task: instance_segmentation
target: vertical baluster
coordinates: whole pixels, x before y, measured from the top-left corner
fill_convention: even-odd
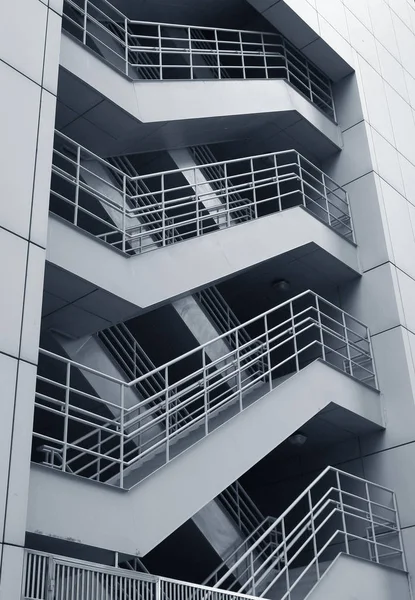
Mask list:
[[[326,178],[324,173],[323,172],[321,173],[322,177],[322,181],[324,197],[326,209],[327,217],[327,221],[329,226],[332,226],[332,219],[330,211],[328,195],[327,191]]]
[[[125,386],[122,382],[121,386],[120,411],[120,488],[124,488],[124,445],[125,423]]]
[[[261,33],[261,41],[263,56],[265,71],[265,78],[268,79],[269,79],[268,65],[267,58],[267,54],[265,46],[265,40],[264,35],[265,34]]]
[[[241,362],[240,349],[239,330],[236,330],[235,333],[236,358],[237,368],[237,388],[239,396],[239,408],[242,413],[243,408],[242,389],[242,383]]]
[[[254,162],[253,158],[250,159],[251,179],[253,196],[254,212],[255,219],[259,218],[258,217],[257,197],[256,190],[256,185],[254,167]]]
[[[315,527],[312,498],[311,495],[311,491],[309,490],[307,495],[308,499],[309,510],[310,516],[311,529],[313,544],[313,548],[316,570],[317,580],[321,579],[320,578],[320,570],[318,553],[317,540],[316,536]]]
[[[165,177],[163,173],[161,176],[161,215],[162,221],[161,225],[162,231],[162,247],[166,246],[166,215],[165,192]]]
[[[239,31],[239,42],[241,58],[242,69],[243,75],[243,79],[246,79],[246,72],[244,56],[244,51],[243,44],[242,33],[243,32]]]
[[[125,254],[126,250],[126,179],[127,177],[124,173],[123,178],[123,206],[122,223],[123,221],[122,230],[122,250]]]
[[[165,370],[165,412],[166,434],[165,433],[166,441],[166,463],[170,462],[170,453],[169,434],[170,430],[169,417],[169,375],[168,368],[166,365]]]
[[[405,556],[402,536],[402,532],[400,522],[396,497],[396,493],[392,492],[392,498],[394,509],[395,516],[396,520],[396,526],[398,533],[402,562],[402,567],[404,571],[408,570]]]
[[[224,172],[225,186],[226,208],[226,217],[227,221],[226,223],[227,227],[230,227],[231,223],[230,203],[229,192],[228,171],[227,167],[227,163],[224,163]]]
[[[125,73],[128,77],[129,73],[129,41],[128,24],[128,20],[126,17],[124,20],[124,32],[125,54],[124,58],[125,62]]]
[[[293,335],[293,344],[295,360],[296,369],[297,373],[300,370],[299,361],[298,349],[297,338],[296,328],[295,321],[294,313],[293,304],[291,301],[289,304],[291,320],[291,323]]]
[[[80,188],[80,180],[81,158],[81,150],[80,146],[77,146],[77,151],[76,172],[75,195],[74,220],[74,225],[78,225],[79,204]]]
[[[354,376],[353,375],[353,365],[351,357],[351,352],[348,335],[348,331],[345,313],[342,310],[342,319],[344,334],[344,338],[346,346],[347,357],[349,365],[349,369],[350,375]]]
[[[220,53],[219,44],[218,33],[216,29],[215,30],[215,46],[217,65],[218,75],[218,79],[222,79],[221,67],[220,58]]]
[[[280,184],[278,169],[277,156],[278,155],[274,154],[274,163],[277,191],[278,211],[281,212],[282,210],[282,202]]]
[[[345,544],[345,550],[346,554],[350,554],[346,519],[344,508],[343,497],[340,480],[340,476],[338,471],[336,471],[336,479],[339,497],[339,502],[342,521]]]
[[[161,26],[159,23],[158,28],[158,34],[159,54],[159,66],[160,80],[163,80],[163,67],[162,46],[162,37]]]
[[[208,393],[206,377],[206,368],[207,370],[206,361],[206,353],[204,348],[202,348],[202,357],[203,379],[203,387],[204,401],[205,423],[205,435],[207,436],[209,432],[209,410]]]
[[[322,352],[322,357],[325,362],[326,360],[326,351],[324,339],[324,335],[322,321],[320,307],[319,298],[316,294],[315,298],[316,300],[316,308],[317,314],[318,324],[320,335],[320,340]]]
[[[297,153],[297,160],[298,170],[299,174],[300,188],[302,199],[302,203],[305,208],[307,205],[304,180],[300,154]]]
[[[193,57],[192,36],[192,31],[190,27],[187,28],[188,40],[189,61],[190,67],[190,79],[193,80],[194,78],[194,72]]]
[[[268,319],[268,315],[264,315],[264,326],[266,346],[266,352],[267,368],[269,377],[269,388],[271,392],[273,388],[272,381],[272,370],[271,355],[269,335]],[[262,350],[261,353],[262,355]],[[263,356],[262,359],[263,361]]]
[[[62,471],[66,472],[67,454],[68,433],[69,423],[69,414],[70,392],[71,368],[71,363],[68,362],[66,368],[65,394],[65,400],[64,423],[63,445],[62,460]]]
[[[369,543],[369,557],[372,553],[371,551],[373,546],[376,563],[379,563],[379,557],[376,539],[375,526],[373,518],[372,504],[371,502],[370,495],[369,486],[367,482],[365,482],[365,489],[367,501],[369,516],[371,530],[373,541],[373,545]]]
[[[83,44],[86,45],[87,43],[87,32],[88,12],[88,0],[85,0],[84,11],[83,33]]]

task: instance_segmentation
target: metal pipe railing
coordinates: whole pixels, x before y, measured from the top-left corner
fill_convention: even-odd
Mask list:
[[[263,396],[274,388],[281,376],[296,372],[319,358],[366,384],[377,387],[368,328],[361,322],[311,291],[307,291],[252,319],[171,361],[153,369],[127,383],[41,348],[35,402],[37,414],[33,434],[38,443],[61,449],[63,460],[57,468],[104,482],[122,486],[122,479],[133,472],[142,462],[162,453],[164,462],[169,462],[176,451],[183,451],[195,442],[189,433],[197,431],[196,439],[208,435],[218,421],[225,421],[246,406],[251,390],[258,396],[258,386],[263,385]],[[128,396],[130,387],[149,385],[157,379],[164,384],[140,402]],[[208,360],[210,346],[223,341],[229,350],[217,360]],[[252,330],[251,339],[245,343],[239,339],[239,331]],[[57,425],[51,430],[42,428],[42,419],[51,419]],[[262,366],[253,376],[258,360]],[[99,383],[100,395],[92,386]],[[229,342],[236,339],[234,348]]]
[[[81,0],[64,0],[63,27],[82,43],[98,53],[114,67],[130,78],[143,80],[200,79],[249,79],[253,78],[270,79],[285,79],[326,115],[335,120],[335,112],[331,80],[297,49],[280,34],[276,33],[204,27],[132,20],[118,10],[107,0]]]
[[[101,240],[129,255],[139,254],[275,213],[300,205],[348,240],[354,242],[353,228],[347,192],[304,157],[293,150],[270,153],[139,176],[132,176],[94,154],[61,133],[56,132],[53,160],[50,210],[68,220],[76,226],[88,231]],[[188,181],[197,182],[200,171],[209,172],[211,177],[205,185],[192,184]],[[210,171],[210,167],[219,167],[215,175]]]
[[[326,567],[342,552],[346,554],[401,570],[407,571],[395,493],[386,487],[329,466],[302,492],[280,516],[276,518],[212,587],[174,580],[128,569],[122,569],[31,550],[25,550],[21,600],[50,600],[58,596],[60,600],[82,600],[86,598],[115,597],[119,600],[157,600],[161,598],[180,600],[252,600],[256,597],[266,597],[272,588],[281,600],[289,599],[294,591],[297,598],[300,582],[305,583],[300,597],[304,597],[320,579]],[[264,554],[264,544],[270,546]],[[226,589],[228,584],[232,591]]]
[[[235,578],[243,582],[237,590],[265,597],[272,587],[278,586],[281,600],[287,599],[308,571],[315,567],[315,577],[309,589],[321,578],[320,564],[325,561],[332,560],[340,551],[379,563],[406,569],[395,496],[393,491],[380,485],[328,466],[300,495],[250,546],[229,568],[217,569],[206,581],[215,581],[215,587],[224,588],[234,585]],[[270,545],[272,539],[272,546],[265,560],[257,561],[256,556],[261,546]],[[289,570],[301,565],[302,569],[296,569],[296,574]],[[375,535],[380,527],[383,535]],[[276,534],[279,541],[275,544]],[[385,541],[385,534],[390,538]]]

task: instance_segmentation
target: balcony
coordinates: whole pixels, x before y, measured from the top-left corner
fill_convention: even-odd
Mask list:
[[[201,27],[131,20],[106,0],[65,0],[64,4],[63,27],[79,41],[97,53],[128,77],[137,80],[258,79],[284,79],[329,117],[335,121],[335,112],[330,79],[280,34],[263,32]]]
[[[111,162],[104,160],[61,133],[56,132],[52,172],[51,211],[129,256],[143,253],[222,230],[298,206],[302,207],[348,241],[355,242],[347,191],[295,150],[258,155],[227,161],[201,164],[187,169],[178,169],[146,175],[131,175],[121,158]]]
[[[278,148],[278,138],[289,136],[291,142],[300,152],[323,159],[333,155],[342,148],[341,133],[335,121],[331,83],[324,75],[278,34],[217,29],[134,21],[128,19],[107,2],[66,0],[60,58],[59,91],[57,110],[58,129],[96,152],[109,156],[212,143],[254,137],[268,142],[267,150]],[[166,95],[170,96],[168,104],[159,100]]]

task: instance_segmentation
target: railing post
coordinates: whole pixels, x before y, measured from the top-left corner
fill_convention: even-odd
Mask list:
[[[265,73],[265,78],[268,79],[269,79],[268,65],[267,60],[267,55],[265,47],[264,33],[261,33],[261,40],[263,56],[264,61]]]
[[[98,453],[101,455],[102,453],[102,431],[100,428],[98,431]],[[101,465],[101,456],[98,458],[97,465],[97,481],[100,481]]]
[[[122,382],[121,386],[121,390],[120,407],[121,408],[120,415],[120,488],[124,488],[124,444],[125,422],[125,386]]]
[[[77,156],[76,173],[75,196],[74,219],[74,225],[77,226],[78,222],[79,203],[80,187],[80,180],[81,158],[81,149],[78,144],[77,151]]]
[[[129,42],[128,25],[128,21],[127,16],[124,20],[125,36],[125,73],[128,77],[129,73]]]
[[[239,331],[238,328],[235,332],[235,345],[237,365],[237,388],[239,395],[239,407],[241,412],[243,411],[242,390],[242,385],[241,362],[240,352],[239,339]]]
[[[397,526],[399,540],[402,559],[402,566],[404,571],[408,571],[406,560],[403,543],[401,525],[400,526],[400,521],[397,504],[396,495],[394,491],[392,495],[394,509],[396,517],[396,528]]]
[[[122,229],[122,250],[125,254],[126,250],[126,180],[127,176],[125,173],[123,176],[123,207],[122,220],[123,224]]]
[[[302,203],[304,207],[307,207],[305,189],[303,175],[303,171],[301,163],[301,158],[299,153],[297,153],[297,161],[299,172],[300,186],[302,198]]]
[[[327,191],[326,178],[324,172],[322,172],[322,178],[323,190],[326,208],[328,224],[330,227],[332,226],[330,210],[329,205],[329,203]]]
[[[251,595],[256,596],[256,586],[255,577],[254,558],[253,553],[251,550],[250,557],[250,561],[251,579],[252,583],[251,590]]]
[[[369,487],[367,482],[365,482],[365,488],[367,500],[369,516],[372,533],[373,541],[373,545],[376,562],[379,563],[379,557],[377,545],[376,540],[375,527],[373,519],[373,514],[370,497]],[[368,546],[371,546],[370,542]],[[371,552],[369,552],[370,556]]]
[[[226,219],[227,227],[229,228],[231,224],[230,208],[229,187],[227,165],[228,164],[224,163],[224,170],[225,186],[226,208]]]
[[[160,80],[163,80],[163,67],[162,48],[162,41],[161,26],[159,23],[158,28],[158,34],[159,54],[159,64],[160,76]]]
[[[84,9],[84,14],[83,33],[83,44],[86,45],[87,43],[87,31],[88,11],[88,0],[85,0]]]
[[[208,394],[206,374],[206,367],[207,369],[206,360],[206,353],[204,348],[202,348],[202,357],[203,379],[203,387],[204,401],[205,423],[205,435],[207,436],[209,433],[209,409]]]
[[[318,552],[316,535],[313,511],[313,507],[311,495],[311,490],[309,490],[307,495],[308,497],[309,510],[310,514],[311,529],[313,541],[313,548],[316,567],[316,571],[317,579],[318,581],[320,578],[320,572]]]
[[[342,310],[342,321],[343,325],[346,348],[347,356],[349,364],[350,373],[353,377],[353,366],[352,362],[350,349],[346,319],[345,313]]]
[[[239,41],[241,57],[241,62],[243,75],[243,79],[246,79],[246,72],[244,55],[243,42],[242,37],[242,33],[243,32],[239,31]]]
[[[373,350],[372,341],[369,328],[367,326],[366,329],[366,334],[368,342],[369,347],[369,351],[371,359],[373,373],[374,381],[374,385],[377,390],[378,388],[378,383],[375,365]]]
[[[322,351],[322,357],[325,362],[326,360],[326,352],[324,338],[322,322],[321,315],[319,300],[319,298],[316,294],[315,299],[316,297],[316,307],[317,313],[318,323],[320,334],[320,339]]]
[[[255,219],[259,218],[258,217],[257,197],[256,192],[256,186],[254,170],[254,161],[252,157],[250,160],[251,175],[252,187],[253,196],[254,212]]]
[[[215,28],[215,45],[217,61],[218,79],[222,79],[221,67],[220,60],[220,56],[219,43],[217,30]]]
[[[343,530],[345,541],[345,550],[346,554],[350,554],[349,543],[348,539],[346,519],[344,509],[343,499],[340,481],[340,476],[338,471],[336,471],[336,477],[337,485],[339,496],[339,502],[341,514],[342,516]]]
[[[170,460],[169,434],[170,430],[169,399],[169,378],[168,367],[165,367],[165,378],[164,376],[165,382],[165,410],[166,432],[166,462],[167,464]]]
[[[275,174],[277,190],[278,211],[281,212],[282,210],[282,203],[280,185],[278,169],[277,156],[278,155],[274,154],[274,160]]]
[[[65,400],[64,423],[63,443],[62,462],[62,471],[66,473],[67,451],[68,436],[69,416],[70,390],[71,368],[71,363],[68,362],[66,368],[65,394]]]
[[[298,347],[296,335],[295,322],[294,312],[293,308],[293,304],[291,301],[289,304],[290,310],[291,322],[293,334],[293,342],[295,358],[296,370],[297,373],[300,369],[299,364]]]
[[[266,357],[269,375],[269,388],[271,392],[273,388],[272,383],[272,370],[271,357],[270,346],[269,335],[268,320],[268,316],[267,313],[264,317],[264,328],[265,332],[266,350],[267,357]]]
[[[47,581],[46,600],[54,600],[55,596],[55,589],[56,573],[55,574],[56,567],[55,559],[51,556],[48,557],[47,576]]]
[[[165,178],[163,173],[161,176],[161,209],[162,225],[161,223],[162,231],[162,247],[166,246],[166,219],[165,196]]]
[[[287,600],[291,600],[290,585],[290,578],[288,566],[288,558],[286,538],[285,521],[284,517],[281,522],[281,532],[283,543],[283,555],[285,572],[286,586],[286,592],[288,595],[286,596]]]
[[[189,59],[190,71],[190,79],[193,80],[194,78],[194,71],[193,58],[192,45],[192,41],[191,28],[189,27],[187,28],[188,40]]]

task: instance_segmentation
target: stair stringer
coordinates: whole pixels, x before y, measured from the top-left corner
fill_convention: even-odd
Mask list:
[[[328,599],[345,600],[412,600],[409,581],[407,573],[393,568],[349,555],[341,553],[334,560],[325,572],[320,580],[306,596],[300,594],[300,590],[296,595],[295,588],[291,593],[291,600],[324,600]],[[272,600],[280,596],[274,596],[271,589],[268,597]]]
[[[341,237],[301,207],[296,207],[223,230],[139,255],[128,257],[102,243],[94,237],[51,214],[49,218],[47,253],[48,262],[89,282],[95,286],[132,304],[144,310],[149,309],[183,296],[285,253],[291,252],[307,254],[315,250],[322,250],[338,271],[341,281],[361,274],[356,247]],[[246,239],[256,239],[256,244],[247,244]]]
[[[320,361],[316,361],[256,401],[172,460],[144,479],[128,491],[115,488],[33,464],[31,469],[27,531],[66,539],[70,538],[84,544],[139,556],[145,555],[306,422],[323,410],[330,411],[330,422],[347,421],[347,427],[358,434],[383,428],[382,413],[378,392]]]

